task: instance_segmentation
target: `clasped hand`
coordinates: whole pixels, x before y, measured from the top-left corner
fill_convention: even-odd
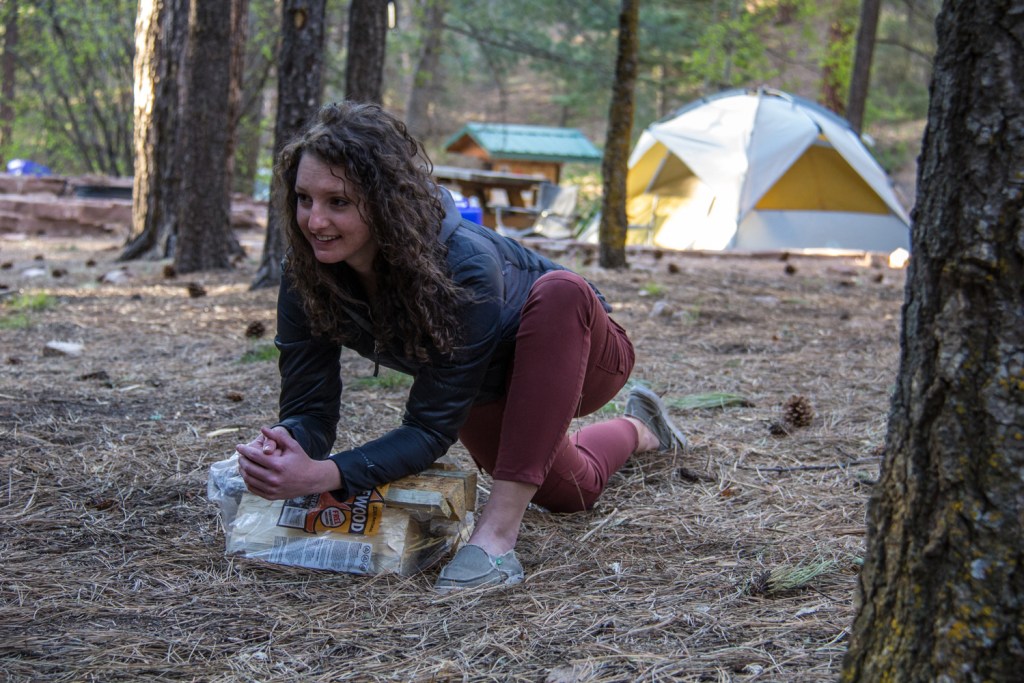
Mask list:
[[[340,487],[340,475],[334,463],[329,460],[318,461],[310,458],[301,446],[285,428],[279,426],[274,428],[262,427],[260,435],[250,443],[237,445],[239,471],[249,491],[268,500],[288,499],[336,489]]]

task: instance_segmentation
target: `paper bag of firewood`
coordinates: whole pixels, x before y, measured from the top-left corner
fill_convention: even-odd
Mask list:
[[[280,564],[335,571],[368,574],[392,572],[407,576],[427,568],[467,539],[472,530],[475,501],[476,473],[442,468],[432,469],[370,491],[361,492],[342,502],[329,493],[279,501],[269,501],[248,493],[237,469],[237,456],[211,465],[208,483],[208,498],[220,505],[227,554]]]

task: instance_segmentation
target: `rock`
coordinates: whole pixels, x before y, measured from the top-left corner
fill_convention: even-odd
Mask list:
[[[45,345],[43,352],[43,356],[47,357],[66,356],[76,357],[80,356],[84,350],[84,345],[75,342],[51,341]]]
[[[131,274],[125,269],[122,268],[117,270],[111,271],[105,274],[99,278],[99,282],[109,284],[118,284],[126,282],[131,278]]]
[[[652,309],[649,315],[650,318],[672,318],[676,312],[675,307],[667,301],[663,300],[658,300],[652,307]]]

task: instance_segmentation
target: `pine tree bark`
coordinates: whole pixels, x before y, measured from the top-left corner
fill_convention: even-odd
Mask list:
[[[141,0],[138,5],[136,25],[136,48],[133,67],[135,87],[133,140],[134,160],[132,227],[120,260],[161,259],[172,255],[177,225],[178,208],[181,191],[179,126],[180,116],[180,81],[187,39],[188,0]]]
[[[4,25],[4,39],[2,57],[0,57],[0,169],[5,168],[5,148],[12,143],[14,116],[14,110],[12,104],[15,100],[15,77],[17,57],[16,53],[19,36],[18,31],[18,0],[7,0],[0,18]]]
[[[295,136],[316,111],[321,101],[321,95],[324,64],[323,53],[325,38],[325,14],[326,0],[285,0],[282,9],[281,43],[278,58],[278,98],[274,137],[274,160],[288,141]],[[281,280],[281,261],[284,256],[284,242],[282,230],[283,217],[275,200],[281,192],[274,177],[271,187],[271,201],[268,209],[267,228],[260,266],[252,284],[251,289],[278,286]]]
[[[857,34],[854,61],[851,77],[846,117],[854,131],[859,134],[862,132],[864,114],[870,81],[870,75],[880,11],[881,0],[862,0],[861,4],[859,25]]]
[[[245,71],[245,55],[248,31],[249,0],[231,0],[231,12],[229,74],[229,94],[228,101],[229,133],[227,159],[228,171],[231,182],[229,186],[229,211],[230,209],[230,196],[235,186],[235,152],[237,148],[237,132],[242,112],[242,99]]]
[[[349,8],[349,21],[348,44],[346,62],[346,98],[352,101],[382,103],[383,87],[383,74],[386,51],[388,0],[351,0]]]
[[[609,121],[602,164],[603,185],[602,216],[599,231],[599,263],[603,268],[626,268],[625,244],[628,225],[626,214],[626,183],[634,110],[634,94],[637,71],[639,0],[622,0],[619,18],[619,30],[616,66],[609,115]]]
[[[230,84],[232,3],[221,0],[192,0],[189,18],[189,38],[186,52],[185,89],[181,131],[182,163],[182,198],[177,242],[174,251],[174,266],[179,273],[229,268],[236,244],[230,226],[230,170],[228,156],[231,149]]]
[[[936,24],[939,46],[933,73],[930,108],[920,161],[911,258],[903,317],[899,377],[891,408],[883,474],[869,508],[867,553],[859,581],[860,606],[843,670],[844,681],[1019,681],[1024,654],[1024,376],[1024,104],[1024,7],[1020,0],[947,0]]]
[[[413,79],[405,115],[405,122],[409,131],[418,138],[428,137],[434,132],[431,111],[436,99],[442,77],[440,71],[440,62],[443,51],[443,41],[444,20],[450,4],[449,0],[425,0],[421,33],[422,43],[419,58]]]
[[[825,64],[821,71],[821,102],[829,111],[834,112],[842,117],[846,117],[846,102],[843,98],[843,84],[840,71],[835,64],[829,60]],[[840,15],[828,27],[828,51],[833,54],[842,51],[853,29],[846,21],[846,17]]]
[[[243,63],[240,70],[240,100],[234,126],[235,147],[233,177],[233,192],[252,196],[256,190],[261,148],[261,128],[265,115],[264,104],[268,99],[267,84],[276,61],[276,55],[264,56],[264,41],[268,37],[261,32],[263,12],[263,5],[256,5],[256,11],[248,11],[245,24],[245,49],[240,50]],[[272,37],[275,41],[280,35],[275,30]],[[256,43],[254,50],[247,47],[250,43]]]

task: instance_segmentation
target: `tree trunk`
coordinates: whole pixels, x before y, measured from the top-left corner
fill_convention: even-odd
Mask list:
[[[440,61],[443,50],[443,41],[444,20],[450,4],[449,0],[426,0],[424,10],[423,23],[421,31],[422,45],[413,80],[405,115],[405,122],[409,131],[417,138],[429,137],[433,132],[431,109],[437,97],[438,86],[442,81],[440,70]]]
[[[248,31],[249,0],[231,0],[231,11],[228,108],[229,130],[227,161],[229,177],[231,181],[228,187],[230,212],[230,195],[234,188],[236,139],[238,124],[241,117],[242,93],[245,73],[245,53]]]
[[[235,245],[230,226],[230,171],[228,157],[231,146],[230,133],[231,20],[233,3],[222,0],[192,0],[185,74],[186,90],[182,116],[182,199],[177,243],[174,252],[175,269],[181,273],[228,268]]]
[[[15,77],[17,57],[16,53],[18,40],[18,0],[7,0],[3,15],[0,19],[4,25],[4,34],[3,53],[0,59],[0,171],[5,168],[7,147],[12,143],[14,116],[13,102],[15,101]]]
[[[830,24],[827,37],[827,56],[822,67],[821,90],[821,102],[826,108],[845,118],[846,105],[843,95],[844,90],[847,90],[847,85],[844,81],[842,62],[847,50],[850,37],[852,33],[852,25],[847,15],[848,3],[844,0],[840,5],[837,15]]]
[[[320,103],[324,62],[323,53],[325,34],[325,12],[326,0],[285,0],[282,10],[281,44],[278,59],[278,98],[274,137],[274,161],[287,141],[296,135],[316,111]],[[273,200],[280,193],[274,177],[271,188],[271,202],[268,210],[267,227],[261,263],[252,285],[253,289],[277,286],[281,280],[281,261],[284,255],[284,243],[282,231],[282,216]]]
[[[262,91],[253,91],[251,82],[247,81],[243,84],[243,105],[235,127],[235,148],[233,178],[233,192],[253,195],[256,189],[257,176],[260,169],[261,135],[261,126],[263,122],[263,105],[264,99]]]
[[[266,114],[265,103],[273,97],[268,91],[267,84],[276,65],[276,53],[265,49],[268,44],[276,44],[280,36],[280,11],[270,3],[259,2],[254,4],[250,3],[245,26],[245,49],[242,55],[241,94],[239,107],[234,123],[235,148],[233,177],[233,192],[254,195],[261,161],[261,128]]]
[[[132,226],[125,248],[118,260],[161,259],[172,255],[177,226],[178,204],[181,195],[180,174],[179,110],[181,69],[187,38],[188,0],[141,0],[138,5],[134,67],[135,96],[134,107],[134,164]]]
[[[732,87],[732,80],[733,76],[732,72],[737,44],[736,38],[730,34],[727,38],[723,47],[725,53],[723,61],[723,67],[721,83],[722,88]],[[740,10],[741,0],[731,0],[728,22],[730,26],[735,27],[737,22]]]
[[[349,11],[349,21],[348,44],[346,62],[346,98],[352,101],[382,103],[383,75],[386,51],[388,0],[351,0]]]
[[[626,179],[633,121],[634,97],[637,67],[639,0],[622,0],[619,18],[619,29],[616,65],[609,116],[609,121],[602,164],[603,186],[602,215],[599,233],[600,248],[599,263],[603,268],[622,268],[626,267],[625,245],[628,226],[625,207],[626,193]]]
[[[240,85],[240,102],[234,125],[235,137],[235,148],[233,177],[233,191],[250,195],[254,193],[260,158],[260,130],[264,115],[264,93],[269,75],[274,63],[274,58],[263,58],[263,45],[258,23],[261,17],[259,12],[249,11],[245,29],[247,45],[257,40],[257,50],[248,49],[243,56],[243,61]],[[274,38],[278,35],[276,28]]]
[[[851,77],[846,117],[854,131],[858,134],[862,132],[864,114],[870,81],[870,75],[880,11],[881,0],[862,0],[853,67]]]
[[[919,168],[919,189],[904,310],[899,377],[891,408],[883,474],[869,509],[867,552],[859,582],[860,604],[844,666],[844,681],[1019,681],[1024,654],[1024,480],[1024,196],[1021,173],[1024,163],[1024,10],[1020,0],[947,0],[936,24],[939,43],[931,88],[931,102]]]

